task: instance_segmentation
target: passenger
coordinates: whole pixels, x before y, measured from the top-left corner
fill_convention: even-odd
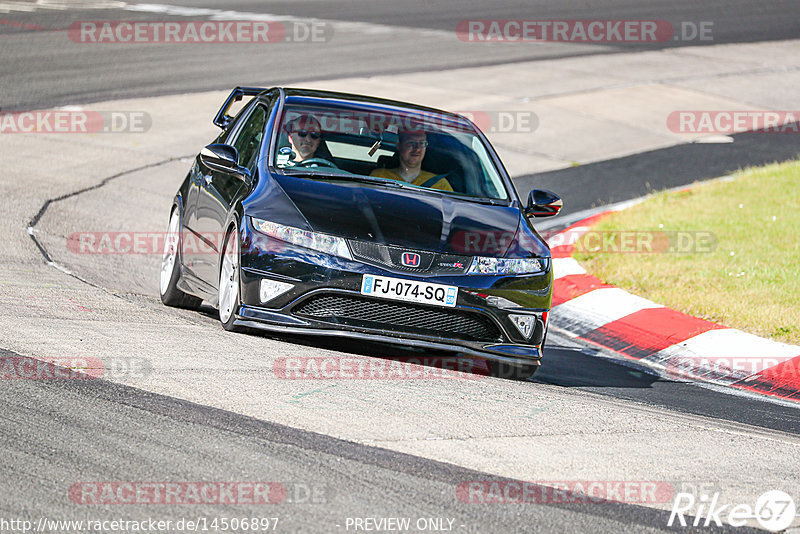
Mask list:
[[[396,153],[399,161],[399,166],[393,169],[379,168],[371,172],[371,176],[396,180],[409,183],[415,185],[447,191],[453,191],[452,187],[445,177],[432,181],[436,174],[420,169],[425,156],[428,143],[425,132],[420,130],[415,131],[405,130],[398,133],[398,144]]]

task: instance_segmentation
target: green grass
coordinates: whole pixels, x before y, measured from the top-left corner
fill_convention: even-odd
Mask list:
[[[593,229],[618,240],[606,242],[605,250],[633,231],[644,231],[644,240],[635,250],[647,250],[647,245],[658,252],[647,253],[593,252],[589,248],[600,240],[578,242],[574,256],[588,271],[604,281],[677,310],[778,341],[800,344],[800,160],[740,171],[733,181],[717,181],[705,184],[695,184],[691,190],[656,193],[640,204],[602,219]],[[676,235],[669,232],[680,232],[683,238],[713,237],[716,243],[698,242],[701,250],[662,252],[668,242],[676,244]],[[684,239],[683,244],[699,245],[696,239]]]

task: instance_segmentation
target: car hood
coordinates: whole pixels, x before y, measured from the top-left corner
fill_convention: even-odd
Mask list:
[[[521,221],[520,208],[477,203],[446,195],[432,194],[411,189],[397,189],[367,185],[358,182],[328,181],[275,174],[273,176],[285,194],[313,231],[375,243],[454,254],[504,256],[515,240]],[[546,245],[538,242],[524,248],[536,254],[546,253]]]

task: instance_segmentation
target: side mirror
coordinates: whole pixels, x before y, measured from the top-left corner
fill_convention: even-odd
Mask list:
[[[524,211],[526,216],[531,217],[546,217],[553,216],[559,213],[563,205],[563,201],[560,197],[550,191],[534,189],[530,192],[527,206]]]
[[[240,176],[246,180],[250,178],[250,171],[246,168],[242,167],[238,165],[238,151],[232,146],[220,143],[215,143],[207,146],[200,151],[200,160],[207,166],[212,169]]]

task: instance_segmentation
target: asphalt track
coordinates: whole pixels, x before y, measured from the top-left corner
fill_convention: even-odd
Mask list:
[[[284,532],[343,531],[346,517],[454,517],[464,532],[584,532],[655,531],[665,529],[668,512],[629,504],[547,504],[512,507],[464,504],[453,498],[453,487],[464,480],[503,480],[486,472],[297,428],[182,399],[107,381],[6,381],[0,389],[2,450],[0,517],[71,517],[88,513],[65,498],[64,488],[76,480],[281,480],[299,496],[258,515],[280,515]],[[266,84],[292,79],[318,79],[368,73],[401,72],[607,52],[609,46],[543,45],[534,52],[500,47],[463,55],[463,48],[439,46],[436,54],[420,54],[419,44],[388,36],[375,46],[365,47],[366,34],[316,50],[296,45],[277,45],[267,62],[263,50],[237,48],[233,61],[223,48],[169,47],[98,49],[59,46],[58,32],[25,30],[2,24],[3,63],[0,72],[3,109],[26,109],[127,97],[224,88],[243,83]],[[703,419],[740,433],[785,435],[790,440],[800,432],[800,413],[793,407],[654,377],[634,368],[595,356],[595,349],[551,335],[547,364],[533,381],[591,402],[602,396],[614,405],[637,406]],[[518,187],[549,185],[562,192],[571,211],[637,196],[645,192],[722,174],[743,166],[796,156],[796,142],[789,138],[737,135],[735,154],[725,145],[686,145],[535,176],[518,178]],[[670,2],[667,7],[637,6],[627,2],[609,2],[586,12],[580,1],[535,9],[535,18],[664,18],[670,20],[716,20],[718,42],[739,42],[796,37],[800,7],[794,2],[775,2],[759,7],[757,16],[747,16],[729,2]],[[387,2],[229,2],[225,9],[386,25],[450,32],[459,19],[531,18],[531,8],[503,2],[437,3],[435,7]],[[64,28],[73,20],[120,18],[116,11],[38,11],[31,14],[9,13],[7,20],[34,22],[46,28]],[[157,509],[160,519],[212,515],[252,515],[252,508],[189,506]],[[385,355],[383,349],[350,347],[331,341],[281,339],[271,340],[298,350],[361,352],[376,358]],[[93,518],[137,518],[148,514],[132,507],[97,507],[89,510]],[[211,310],[187,319],[209,330],[219,329]],[[620,191],[607,188],[620,173],[642,179]],[[301,497],[315,487],[325,496],[314,503]],[[491,386],[512,391],[532,384],[496,383]],[[169,2],[174,5],[216,8],[209,2]],[[129,13],[132,19],[153,20],[152,13]],[[114,281],[97,279],[99,287],[113,287]],[[109,200],[102,189],[85,193]],[[128,281],[119,280],[117,289],[125,291]]]
[[[301,532],[346,531],[346,517],[414,517],[454,519],[453,529],[462,532],[616,532],[630,528],[642,533],[664,531],[669,512],[616,503],[555,503],[507,507],[466,503],[454,499],[452,488],[466,480],[514,482],[504,478],[334,438],[101,381],[67,381],[20,381],[0,390],[0,400],[8,413],[25,414],[24,423],[9,416],[1,420],[3,456],[17,468],[12,470],[14,492],[6,492],[0,510],[5,517],[26,517],[36,523],[41,513],[50,519],[72,517],[75,504],[54,498],[52,488],[42,487],[42,482],[57,477],[83,481],[126,480],[146,481],[158,472],[183,481],[229,480],[232,473],[253,481],[285,481],[286,501],[257,509],[260,517],[279,517],[279,531]],[[158,511],[158,520],[205,517],[253,517],[251,506],[197,506],[187,505]],[[131,506],[90,510],[92,519],[142,520],[141,511]]]
[[[76,21],[124,20],[129,21],[185,21],[193,18],[154,8],[147,11],[83,10],[73,7],[66,10],[38,8],[30,12],[11,11],[4,16],[0,8],[0,43],[4,57],[0,67],[1,107],[6,110],[42,109],[54,106],[123,98],[223,89],[238,85],[271,86],[293,81],[405,72],[434,71],[439,69],[671,47],[787,39],[799,36],[800,4],[791,0],[773,0],[756,4],[749,0],[684,0],[677,2],[632,2],[628,0],[604,0],[590,4],[577,0],[562,2],[469,1],[449,0],[430,2],[415,0],[407,2],[359,0],[261,2],[238,0],[223,3],[187,1],[154,2],[147,5],[189,6],[209,10],[317,19],[331,24],[327,34],[337,38],[321,42],[179,46],[164,44],[93,44],[72,42],[63,31]],[[470,19],[557,19],[666,20],[671,24],[713,22],[713,42],[696,39],[648,43],[541,43],[525,47],[508,43],[467,47],[453,36],[459,21]],[[217,18],[225,20],[233,18],[222,14]],[[209,17],[194,15],[195,19],[204,20]],[[430,30],[421,36],[419,30]]]

